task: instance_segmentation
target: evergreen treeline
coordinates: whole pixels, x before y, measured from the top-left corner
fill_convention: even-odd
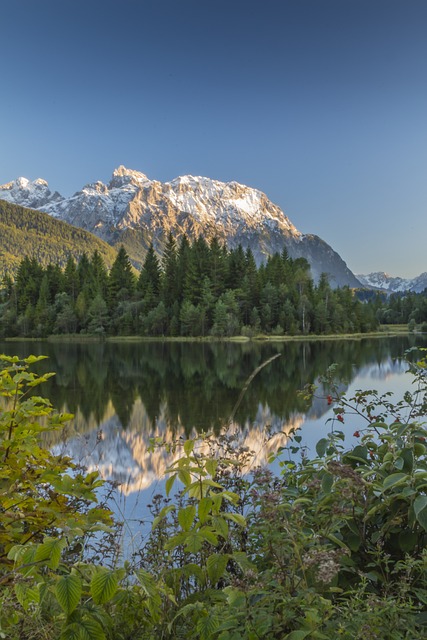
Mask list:
[[[209,244],[201,237],[191,245],[185,235],[178,245],[170,234],[161,261],[150,244],[139,278],[135,274],[126,251],[122,246],[109,272],[99,252],[95,251],[90,259],[85,253],[77,264],[71,256],[63,269],[56,265],[41,266],[35,258],[24,258],[19,265],[14,282],[9,276],[4,277],[0,300],[0,335],[37,337],[65,333],[90,333],[116,335],[180,336],[213,336],[224,337],[238,334],[251,335],[262,333],[282,335],[369,332],[378,326],[374,306],[359,301],[348,287],[332,290],[326,276],[322,276],[316,287],[312,281],[308,262],[304,258],[292,259],[285,253],[274,255],[257,269],[251,250],[244,251],[241,247],[229,251],[215,238]]]
[[[403,294],[399,293],[391,295],[386,302],[378,311],[378,318],[381,323],[388,324],[408,324],[410,328],[415,329],[416,325],[421,325],[422,331],[427,331],[427,289],[422,293],[407,293]]]
[[[0,200],[0,279],[6,272],[15,274],[21,260],[25,256],[36,259],[39,264],[46,266],[56,263],[65,266],[68,256],[73,255],[76,259],[85,252],[89,255],[95,250],[99,252],[108,267],[112,265],[117,253],[111,246],[89,232],[56,219],[45,213],[29,209]]]

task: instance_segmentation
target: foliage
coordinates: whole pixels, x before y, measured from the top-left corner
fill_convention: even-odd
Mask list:
[[[427,555],[425,551],[427,532],[427,487],[426,430],[421,421],[427,410],[427,385],[426,360],[411,363],[415,390],[394,404],[387,393],[381,397],[374,391],[360,391],[348,399],[338,391],[331,369],[321,382],[329,387],[326,400],[334,407],[330,436],[319,441],[313,460],[304,455],[300,434],[295,434],[288,448],[278,454],[283,474],[277,478],[267,470],[257,470],[251,478],[243,476],[248,452],[229,453],[233,441],[226,438],[217,458],[197,451],[194,441],[186,442],[186,453],[170,471],[172,479],[180,478],[184,486],[177,506],[158,497],[153,506],[154,528],[150,542],[141,557],[144,568],[174,579],[174,593],[179,609],[167,627],[173,638],[247,639],[258,638],[387,638],[394,639],[424,637],[427,620]],[[211,527],[217,514],[204,510],[212,492],[221,496],[225,486],[239,497],[230,502],[242,519],[237,530],[222,539]],[[355,443],[346,448],[344,433],[335,428],[356,421]],[[204,540],[201,533],[206,526],[219,540]],[[210,469],[215,485],[203,485]],[[209,585],[209,567],[218,581]],[[305,395],[311,397],[313,387]]]
[[[0,413],[0,457],[2,463],[0,477],[0,575],[1,591],[0,636],[18,640],[33,638],[105,639],[113,624],[110,613],[116,600],[137,594],[140,605],[150,608],[154,594],[147,593],[146,576],[142,573],[136,573],[133,583],[129,586],[129,571],[108,566],[114,559],[115,548],[111,512],[99,504],[97,495],[103,483],[96,472],[84,473],[69,458],[55,454],[43,447],[41,439],[49,431],[59,429],[70,416],[56,414],[48,401],[34,394],[35,389],[53,374],[35,375],[28,368],[42,358],[31,356],[21,361],[16,357],[0,356],[5,365],[0,374],[0,393],[5,403]],[[157,617],[154,607],[147,617]],[[105,566],[97,564],[103,559]]]
[[[44,337],[53,333],[88,333],[100,335],[198,336],[228,337],[242,333],[251,336],[261,333],[297,335],[366,332],[377,328],[376,307],[359,301],[349,288],[333,289],[324,274],[316,287],[312,281],[308,262],[302,258],[294,260],[285,253],[269,257],[258,269],[249,248],[245,253],[242,248],[227,250],[215,237],[209,244],[201,237],[191,245],[184,235],[178,247],[170,235],[160,262],[150,243],[138,280],[135,275],[125,248],[121,246],[109,272],[99,251],[95,251],[91,259],[83,252],[77,265],[69,256],[64,268],[63,262],[46,266],[37,258],[25,257],[17,267],[15,282],[7,274],[0,286],[0,336]]]
[[[378,320],[385,324],[410,324],[413,331],[417,325],[423,333],[425,330],[421,325],[427,321],[427,291],[418,294],[413,292],[397,293],[393,294],[387,299],[380,304],[378,299],[377,307],[378,305],[377,316]]]
[[[319,382],[332,411],[330,434],[317,443],[315,458],[307,457],[298,431],[276,458],[282,472],[276,476],[268,469],[257,469],[248,475],[252,452],[238,447],[232,429],[215,438],[211,434],[169,445],[157,440],[152,446],[182,447],[182,454],[169,469],[165,497],[156,496],[152,503],[153,525],[147,544],[120,566],[112,537],[107,540],[111,553],[101,557],[90,553],[90,537],[112,529],[110,513],[96,504],[96,491],[102,484],[96,473],[85,474],[69,460],[43,449],[39,435],[62,424],[66,416],[56,416],[48,402],[32,394],[34,388],[49,377],[32,375],[27,368],[38,359],[5,358],[0,387],[7,404],[0,415],[2,470],[1,480],[0,579],[2,583],[0,633],[14,639],[81,639],[148,640],[153,638],[201,640],[310,639],[410,639],[424,637],[427,620],[427,455],[425,417],[427,406],[427,359],[414,359],[411,351],[409,366],[414,379],[413,389],[397,402],[372,390],[359,390],[350,399],[340,392],[333,366]],[[316,391],[312,385],[302,393],[301,402],[308,402]],[[174,485],[178,491],[175,501],[169,497]]]
[[[23,256],[36,259],[41,266],[46,267],[50,264],[58,264],[64,267],[69,256],[77,259],[84,253],[93,253],[96,249],[110,268],[115,258],[116,251],[105,242],[89,232],[56,219],[45,213],[28,209],[17,205],[0,200],[0,280],[6,272],[15,273],[21,261]]]

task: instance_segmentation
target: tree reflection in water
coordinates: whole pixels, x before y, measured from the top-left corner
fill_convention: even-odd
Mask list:
[[[40,371],[55,371],[56,375],[43,387],[43,393],[58,409],[76,414],[67,431],[68,449],[74,457],[91,466],[99,467],[105,477],[111,477],[123,484],[124,491],[129,493],[149,485],[161,476],[173,458],[164,451],[149,452],[150,438],[160,436],[170,443],[178,437],[187,437],[201,431],[212,430],[217,433],[225,429],[241,392],[249,376],[269,358],[281,354],[256,374],[239,404],[231,427],[237,431],[242,442],[256,452],[256,463],[263,463],[270,452],[285,444],[289,430],[300,426],[306,418],[320,418],[328,409],[326,401],[317,400],[308,408],[297,392],[308,383],[314,383],[331,363],[339,363],[338,375],[344,387],[352,381],[359,370],[365,367],[404,367],[399,360],[407,348],[421,339],[403,338],[288,342],[204,343],[163,343],[159,342],[103,343],[0,343],[0,351],[24,357],[31,353],[48,355],[49,359],[38,364]],[[267,428],[278,436],[265,445]]]

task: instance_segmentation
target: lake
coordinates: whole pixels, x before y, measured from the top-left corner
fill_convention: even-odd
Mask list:
[[[308,410],[297,393],[308,383],[315,383],[331,363],[337,363],[341,388],[350,393],[359,388],[394,392],[398,400],[409,387],[412,378],[406,373],[407,366],[402,357],[407,347],[427,345],[427,335],[392,338],[288,342],[202,343],[157,342],[103,343],[17,342],[0,343],[0,353],[25,357],[31,354],[48,356],[48,360],[38,363],[38,372],[53,371],[57,374],[38,390],[59,410],[73,413],[75,417],[52,445],[64,448],[74,459],[99,470],[103,476],[121,483],[121,493],[115,508],[129,518],[140,519],[144,504],[163,488],[165,470],[178,454],[167,453],[164,447],[150,451],[150,440],[154,435],[168,442],[193,435],[201,431],[233,431],[239,443],[254,451],[252,466],[265,463],[269,454],[286,445],[290,429],[299,428],[308,456],[314,451],[316,442],[331,428],[326,422],[332,413],[325,398],[314,399]],[[249,377],[268,360],[279,353],[277,358],[259,370],[242,396],[242,392]],[[342,427],[351,436],[358,425],[350,422]],[[266,441],[266,431],[274,436]]]

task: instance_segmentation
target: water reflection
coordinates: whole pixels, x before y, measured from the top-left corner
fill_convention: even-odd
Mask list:
[[[165,449],[150,451],[150,441],[153,436],[161,437],[167,442],[205,430],[223,431],[227,428],[239,434],[239,441],[255,452],[256,462],[262,464],[271,452],[285,445],[289,431],[312,420],[321,419],[328,409],[327,402],[317,399],[307,408],[297,393],[306,383],[314,383],[332,362],[339,363],[339,378],[345,387],[351,384],[357,375],[370,376],[375,387],[390,374],[402,373],[406,367],[401,358],[406,348],[420,342],[420,337],[390,339],[286,343],[98,343],[94,344],[56,343],[0,343],[0,351],[24,357],[31,353],[48,355],[49,359],[38,364],[40,371],[56,371],[56,375],[43,387],[43,392],[58,409],[76,414],[65,435],[67,450],[76,459],[91,467],[99,468],[103,476],[121,482],[124,493],[131,493],[148,487],[162,475],[178,454],[167,454]],[[230,423],[230,417],[247,379],[260,365],[276,354],[281,355],[261,370],[252,381]],[[277,436],[266,444],[266,428]]]

